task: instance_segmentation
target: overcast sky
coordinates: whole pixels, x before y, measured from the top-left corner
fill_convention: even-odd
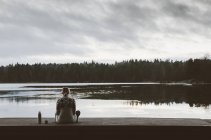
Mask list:
[[[0,0],[0,65],[14,64],[18,62],[21,63],[38,63],[36,62],[47,63],[51,62],[62,63],[81,62],[94,60],[98,62],[113,63],[111,62],[131,59],[149,59],[151,60],[155,58],[179,60],[185,60],[189,58],[200,58],[211,55],[211,0]]]

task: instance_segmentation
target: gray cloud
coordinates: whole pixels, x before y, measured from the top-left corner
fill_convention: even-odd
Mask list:
[[[121,48],[123,55],[126,52],[136,50],[141,52],[148,51],[151,58],[155,52],[163,53],[162,49],[153,46],[160,45],[156,43],[160,41],[170,48],[172,44],[167,42],[165,38],[173,39],[179,42],[185,40],[188,36],[190,41],[192,35],[196,35],[206,39],[210,37],[211,10],[209,10],[211,5],[210,1],[202,0],[189,0],[185,1],[179,0],[136,0],[132,1],[128,0],[61,0],[34,0],[30,1],[26,0],[0,0],[0,58],[4,59],[8,58],[23,57],[50,55],[54,56],[59,55],[68,54],[74,58],[90,56],[95,53],[103,54],[106,49],[111,51],[106,53],[112,55]],[[94,56],[88,59],[93,59],[101,56]],[[179,35],[181,39],[177,39]],[[102,58],[104,61],[106,58]]]
[[[194,33],[196,34],[200,34],[207,37],[210,37],[210,27],[211,21],[209,17],[210,17],[210,12],[209,8],[203,5],[199,5],[202,4],[209,4],[209,2],[197,0],[195,0],[195,2],[194,4],[194,0],[190,0],[185,2],[181,1],[167,1],[163,4],[163,8],[162,9],[164,14],[165,12],[167,16],[173,18],[173,21],[178,24],[177,25],[177,26],[173,28],[178,31],[179,29],[181,34],[186,33],[192,34]],[[206,31],[206,32],[203,31],[207,30]]]

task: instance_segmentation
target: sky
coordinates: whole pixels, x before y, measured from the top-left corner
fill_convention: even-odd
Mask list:
[[[211,0],[0,0],[0,65],[5,65],[19,63],[74,63],[95,61],[105,63],[114,63],[112,62],[133,59],[145,59],[152,60],[156,58],[159,59],[186,60],[190,58],[201,58],[206,57],[210,58],[211,52]]]

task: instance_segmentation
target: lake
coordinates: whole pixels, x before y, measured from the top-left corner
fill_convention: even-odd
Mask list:
[[[4,84],[0,84],[0,118],[9,117],[37,117],[38,111],[41,111],[43,117],[54,117],[55,112],[56,102],[62,95],[60,94],[63,87],[69,87],[72,94],[71,96],[76,100],[77,109],[81,111],[81,117],[140,117],[163,118],[194,118],[211,119],[211,84],[195,84],[195,85],[183,83],[36,83],[24,84],[26,83],[14,84]]]

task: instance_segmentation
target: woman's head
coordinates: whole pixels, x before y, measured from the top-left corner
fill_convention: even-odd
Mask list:
[[[63,87],[62,94],[65,96],[67,96],[70,92],[68,88],[67,87]]]

